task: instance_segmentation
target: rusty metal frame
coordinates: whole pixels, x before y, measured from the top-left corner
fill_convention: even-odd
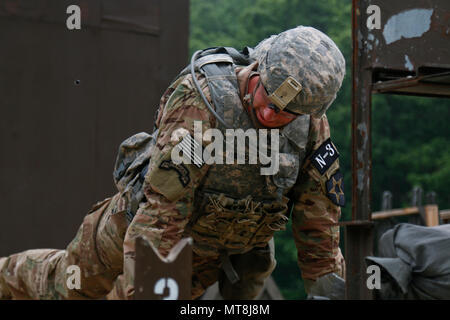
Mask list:
[[[352,0],[352,29],[353,57],[352,74],[353,78],[352,107],[352,220],[341,224],[345,227],[345,237],[347,270],[346,274],[347,282],[346,299],[373,299],[373,293],[366,286],[366,272],[365,257],[372,254],[373,246],[373,223],[371,219],[371,186],[372,164],[371,145],[372,147],[371,128],[372,93],[399,94],[440,97],[450,97],[450,45],[442,47],[442,43],[450,43],[450,2],[446,0],[436,0],[432,2],[424,0]],[[367,8],[371,5],[377,5],[381,10],[381,29],[371,31],[367,26],[368,13]],[[419,23],[419,29],[423,26],[423,33],[411,36],[405,27],[405,34],[401,35],[402,27],[394,24],[409,17],[413,26]],[[426,18],[421,26],[421,21],[413,20],[414,16]]]

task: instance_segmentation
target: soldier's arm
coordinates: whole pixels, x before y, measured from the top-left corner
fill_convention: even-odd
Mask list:
[[[186,226],[192,214],[193,208],[193,197],[196,188],[208,170],[208,166],[204,163],[200,168],[195,164],[175,163],[172,158],[172,151],[179,141],[173,137],[183,138],[187,134],[194,138],[194,121],[200,121],[203,132],[215,125],[215,118],[209,111],[196,91],[191,78],[187,76],[174,84],[169,88],[167,102],[160,107],[156,125],[159,131],[155,147],[152,152],[148,170],[143,187],[146,201],[141,203],[125,235],[124,248],[124,273],[116,283],[115,293],[111,297],[130,298],[134,291],[134,270],[135,238],[144,236],[164,257],[168,254],[173,246],[182,238]],[[205,94],[209,99],[209,93],[204,80],[200,78],[200,84],[204,90]]]
[[[337,224],[341,214],[341,207],[345,201],[343,193],[342,176],[340,172],[338,154],[335,146],[331,143],[328,119],[324,116],[320,119],[311,118],[310,132],[308,146],[308,153],[293,192],[294,200],[294,207],[292,213],[292,223],[293,233],[298,253],[298,263],[301,270],[307,292],[311,293],[311,288],[319,278],[332,273],[344,277],[345,262],[339,247],[339,228]]]

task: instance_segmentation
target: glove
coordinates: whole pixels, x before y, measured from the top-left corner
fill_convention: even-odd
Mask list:
[[[315,281],[305,280],[305,285],[308,296],[307,298],[315,300],[319,299],[321,300],[325,299],[334,300],[345,300],[345,280],[339,276],[335,273],[330,273],[319,278]]]

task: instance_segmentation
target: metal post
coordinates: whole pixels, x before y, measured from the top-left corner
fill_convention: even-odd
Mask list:
[[[346,225],[346,259],[347,263],[346,286],[346,299],[372,299],[372,292],[366,287],[366,266],[364,261],[365,257],[372,254],[373,238],[373,227],[370,220],[371,210],[371,191],[370,187],[371,171],[371,89],[372,71],[367,66],[367,60],[365,55],[364,42],[366,29],[361,27],[365,22],[365,8],[361,8],[361,1],[353,0],[353,11],[352,16],[353,62],[352,117],[352,221]]]

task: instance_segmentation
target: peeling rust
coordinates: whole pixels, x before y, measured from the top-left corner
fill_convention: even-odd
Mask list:
[[[425,33],[430,30],[431,21],[431,17],[433,14],[434,9],[411,9],[413,10],[408,10],[395,15],[391,16],[387,22],[383,31],[383,35],[387,45],[402,39],[415,38],[421,37]]]
[[[353,54],[352,125],[352,221],[345,224],[345,236],[347,268],[347,277],[346,298],[351,299],[372,299],[372,294],[365,285],[365,270],[364,257],[372,254],[371,187],[372,162],[371,157],[371,97],[373,93],[407,94],[425,96],[450,97],[450,46],[442,44],[449,43],[450,27],[450,0],[429,0],[376,0],[381,10],[381,29],[368,30],[366,9],[372,4],[372,0],[353,0],[352,25]]]

